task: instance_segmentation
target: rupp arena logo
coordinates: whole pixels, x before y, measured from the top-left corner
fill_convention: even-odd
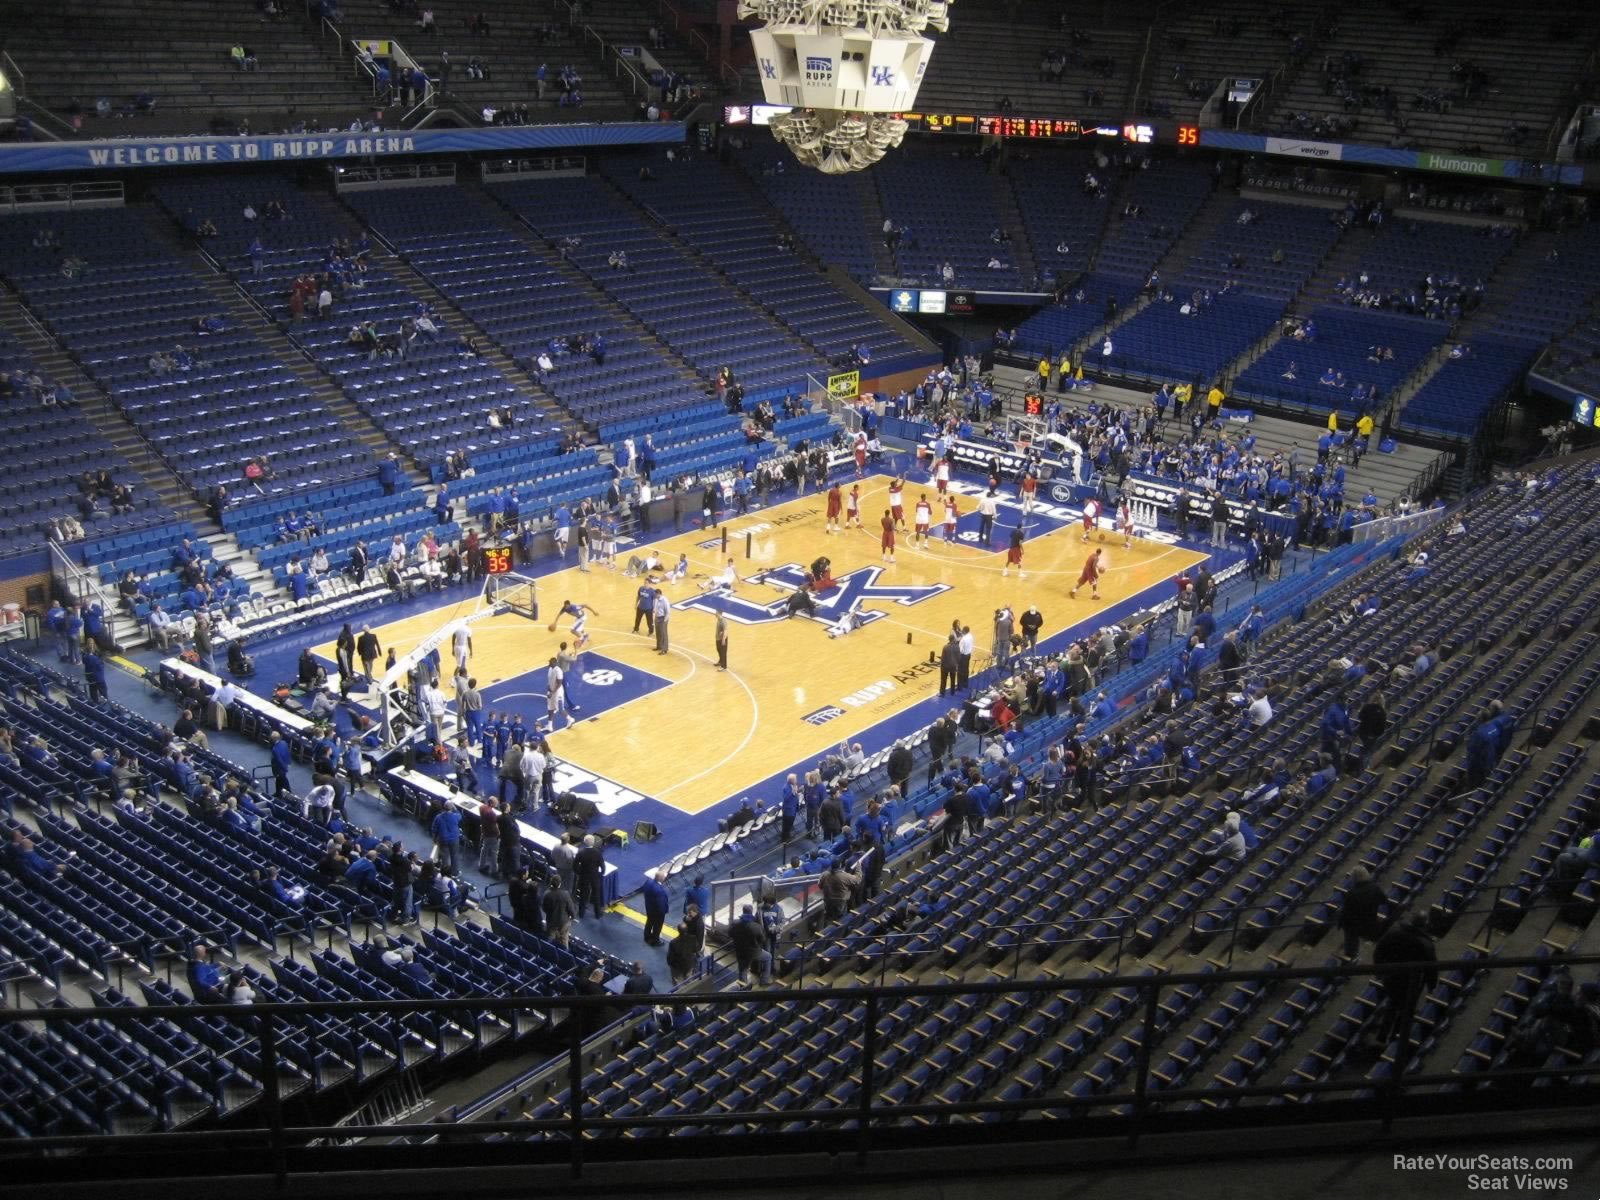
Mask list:
[[[803,81],[806,85],[817,86],[828,86],[834,82],[834,61],[832,57],[811,55],[805,57],[805,67]]]

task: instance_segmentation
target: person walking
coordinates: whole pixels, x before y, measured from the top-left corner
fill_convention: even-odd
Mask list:
[[[436,849],[439,868],[444,873],[454,875],[459,871],[459,845],[461,837],[461,812],[452,806],[447,806],[435,815],[430,826],[430,832]]]
[[[493,801],[485,799],[479,808],[479,851],[477,865],[479,871],[491,878],[495,877],[500,866],[500,838],[499,811]]]
[[[361,661],[365,679],[370,686],[374,682],[373,665],[382,655],[382,649],[378,639],[369,627],[364,627],[356,643],[357,654]]]
[[[979,517],[979,540],[986,547],[991,546],[995,519],[998,509],[998,496],[995,488],[991,486],[977,501],[977,510]]]
[[[356,640],[350,624],[346,622],[342,627],[336,641],[336,661],[341,683],[341,695],[347,697],[355,676]]]
[[[1438,976],[1434,943],[1421,916],[1407,913],[1375,943],[1373,960],[1379,982],[1388,1003],[1377,1046],[1380,1051],[1398,1038],[1400,1048],[1395,1060],[1397,1070],[1403,1070],[1412,1056],[1412,1021],[1416,1007],[1425,991],[1436,985]]]
[[[725,614],[718,612],[716,617],[715,634],[715,642],[718,659],[717,665],[719,670],[728,670],[728,656],[729,634],[727,620]]]
[[[755,971],[763,985],[770,983],[772,963],[766,932],[762,923],[757,917],[752,904],[745,904],[738,919],[729,928],[729,937],[735,956],[738,983],[748,985],[751,969]]]
[[[644,941],[649,945],[658,947],[661,943],[661,934],[669,909],[670,898],[667,888],[660,881],[656,870],[646,871],[645,880],[641,887],[641,895],[645,908]]]
[[[1347,889],[1341,906],[1338,923],[1344,937],[1343,956],[1351,961],[1358,955],[1362,939],[1378,941],[1385,931],[1386,925],[1382,917],[1385,894],[1381,886],[1373,880],[1366,867],[1358,865],[1350,873],[1351,882]]]
[[[558,885],[547,887],[541,903],[545,922],[546,935],[559,946],[567,949],[575,913],[575,907],[571,894],[564,888]]]
[[[598,838],[593,834],[585,836],[573,862],[576,907],[580,915],[586,904],[590,906],[596,919],[604,916],[603,878],[605,864],[602,846]]]
[[[823,896],[825,917],[829,920],[836,920],[844,915],[855,890],[861,883],[861,876],[846,870],[842,859],[835,859],[819,881],[819,888]]]
[[[669,945],[666,957],[674,986],[688,980],[699,964],[703,951],[705,936],[705,924],[698,905],[691,903],[686,908],[677,928],[677,935]]]

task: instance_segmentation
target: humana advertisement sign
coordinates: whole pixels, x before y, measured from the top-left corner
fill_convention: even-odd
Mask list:
[[[1417,165],[1420,169],[1489,177],[1501,177],[1506,175],[1505,161],[1429,150],[1418,152]]]

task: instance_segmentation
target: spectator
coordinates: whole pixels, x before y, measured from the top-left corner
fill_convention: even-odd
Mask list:
[[[197,943],[193,949],[187,972],[193,998],[199,1004],[221,1004],[228,1001],[223,988],[223,977],[220,969],[211,958],[209,948],[204,943]]]
[[[1373,954],[1373,961],[1386,1004],[1384,1019],[1377,1037],[1376,1048],[1381,1051],[1399,1038],[1400,1046],[1396,1059],[1397,1067],[1402,1068],[1410,1061],[1412,1047],[1411,1028],[1415,1009],[1424,992],[1437,984],[1436,954],[1433,941],[1422,918],[1414,913],[1403,916],[1377,940]]]
[[[738,919],[729,927],[729,938],[735,954],[738,981],[742,985],[748,985],[750,971],[754,969],[763,985],[770,983],[772,960],[767,943],[767,936],[762,923],[756,916],[753,905],[744,904]]]
[[[705,935],[705,926],[700,908],[691,902],[686,907],[677,927],[677,934],[667,948],[667,963],[675,986],[687,981],[695,972],[703,954]]]
[[[1342,954],[1345,959],[1352,960],[1358,956],[1361,940],[1379,941],[1387,926],[1381,914],[1386,899],[1383,890],[1372,878],[1370,872],[1363,866],[1358,865],[1351,871],[1349,884],[1341,906],[1338,923],[1344,937]]]

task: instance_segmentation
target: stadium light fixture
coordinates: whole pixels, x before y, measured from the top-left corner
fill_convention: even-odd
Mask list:
[[[764,22],[751,32],[765,97],[770,104],[793,110],[772,119],[769,127],[803,164],[830,173],[842,173],[867,168],[901,143],[907,127],[897,114],[912,110],[934,46],[926,31],[947,31],[949,0],[740,0],[739,16]]]

